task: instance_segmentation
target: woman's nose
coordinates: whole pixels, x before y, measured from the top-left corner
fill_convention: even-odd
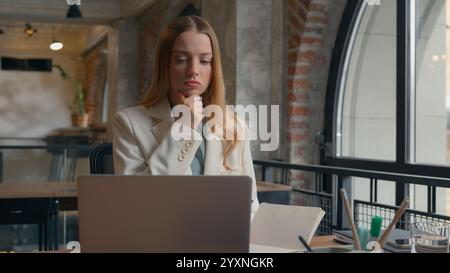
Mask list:
[[[193,60],[190,64],[188,68],[188,76],[192,77],[193,76],[195,77],[199,75],[199,63],[198,65],[197,61]]]

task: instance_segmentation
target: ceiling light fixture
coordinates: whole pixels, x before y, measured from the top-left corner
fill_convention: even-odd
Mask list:
[[[30,22],[29,24],[28,22],[24,24],[26,25],[25,26],[24,33],[29,37],[33,36],[37,31],[37,30],[33,28],[33,27]]]
[[[55,28],[53,27],[52,43],[50,45],[50,49],[54,51],[62,50],[63,46],[62,42],[59,41],[55,39]]]
[[[81,4],[81,0],[66,0],[66,2],[69,6],[69,8],[66,15],[66,18],[82,18],[82,15],[80,10],[79,7]]]

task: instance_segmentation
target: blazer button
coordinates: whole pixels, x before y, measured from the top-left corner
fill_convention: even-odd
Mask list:
[[[188,151],[188,149],[187,148],[183,148],[181,152],[184,156]]]
[[[186,141],[185,146],[189,148],[193,146],[193,141]]]
[[[178,159],[179,161],[183,161],[184,159],[184,155],[179,155]]]

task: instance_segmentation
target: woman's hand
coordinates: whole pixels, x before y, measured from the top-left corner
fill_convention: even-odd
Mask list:
[[[194,95],[186,98],[185,99],[183,95],[184,100],[184,104],[188,106],[191,112],[191,127],[192,129],[196,129],[203,119],[204,111],[202,100],[203,99],[199,96]]]

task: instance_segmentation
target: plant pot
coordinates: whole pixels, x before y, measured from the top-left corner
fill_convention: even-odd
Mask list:
[[[72,114],[71,116],[72,122],[72,126],[77,127],[87,128],[89,124],[89,115],[87,114]]]

